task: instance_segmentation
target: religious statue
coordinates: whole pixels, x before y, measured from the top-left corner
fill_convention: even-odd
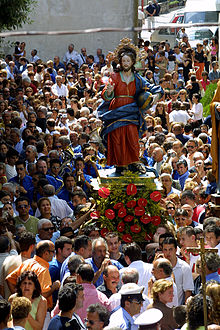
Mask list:
[[[212,122],[212,136],[211,149],[212,163],[212,167],[213,175],[215,176],[217,184],[217,192],[219,195],[220,191],[220,82],[219,80],[215,94],[210,105],[211,118]]]
[[[139,160],[139,139],[143,134],[146,129],[144,117],[144,111],[149,108],[153,100],[152,94],[159,94],[163,95],[163,89],[159,86],[151,84],[138,74],[134,72],[134,66],[136,62],[139,49],[131,43],[130,39],[124,38],[115,51],[115,55],[118,60],[119,64],[118,72],[112,73],[108,82],[102,92],[103,103],[98,109],[99,118],[103,121],[103,127],[101,135],[107,145],[107,165],[116,165],[116,172],[120,173],[127,168],[134,172],[145,173],[146,170]]]

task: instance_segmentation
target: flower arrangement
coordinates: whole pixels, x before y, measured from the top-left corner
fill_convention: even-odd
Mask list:
[[[158,190],[157,192],[155,183],[150,180],[144,180],[136,174],[130,172],[126,172],[126,182],[124,177],[118,178],[116,182],[112,183],[107,187],[101,187],[95,197],[97,205],[97,210],[91,213],[91,218],[98,223],[101,229],[101,234],[104,238],[109,231],[117,231],[122,241],[129,243],[133,241],[138,242],[152,240],[156,227],[165,220],[161,215],[161,208],[159,204],[161,198],[161,194]]]

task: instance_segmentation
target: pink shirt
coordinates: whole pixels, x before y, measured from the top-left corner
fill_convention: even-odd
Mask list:
[[[84,289],[84,303],[82,308],[78,310],[77,309],[77,314],[81,319],[83,323],[85,318],[87,314],[86,311],[89,305],[90,306],[92,304],[99,303],[105,307],[110,311],[110,304],[109,300],[106,296],[106,295],[101,292],[99,292],[93,284],[85,283],[82,284],[82,285]]]

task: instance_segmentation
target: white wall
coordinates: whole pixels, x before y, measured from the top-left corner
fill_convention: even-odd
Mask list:
[[[20,31],[50,31],[71,30],[106,27],[121,27],[123,28],[133,26],[134,14],[134,0],[38,0],[38,4],[32,15],[33,24],[24,26]],[[26,42],[27,58],[29,58],[31,49],[36,48],[41,59],[45,60],[49,58],[53,59],[54,55],[58,55],[62,58],[67,49],[68,43],[74,43],[75,50],[79,51],[83,47],[87,47],[87,54],[95,54],[97,48],[102,48],[104,53],[115,48],[122,37],[133,37],[133,33],[129,32],[106,32],[104,33],[98,33],[74,35],[56,36],[38,36],[16,37],[10,37],[11,42],[17,40]],[[9,50],[5,49],[6,53]]]

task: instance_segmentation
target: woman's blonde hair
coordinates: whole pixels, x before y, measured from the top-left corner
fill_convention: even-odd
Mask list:
[[[212,315],[212,321],[216,323],[216,324],[220,324],[220,284],[218,283],[213,283],[211,282],[207,284],[206,289],[206,294],[211,298],[213,302]]]
[[[173,283],[164,279],[160,279],[155,282],[154,283],[152,288],[153,302],[158,302],[159,300],[159,293],[163,293],[168,289],[172,287],[173,287]]]

